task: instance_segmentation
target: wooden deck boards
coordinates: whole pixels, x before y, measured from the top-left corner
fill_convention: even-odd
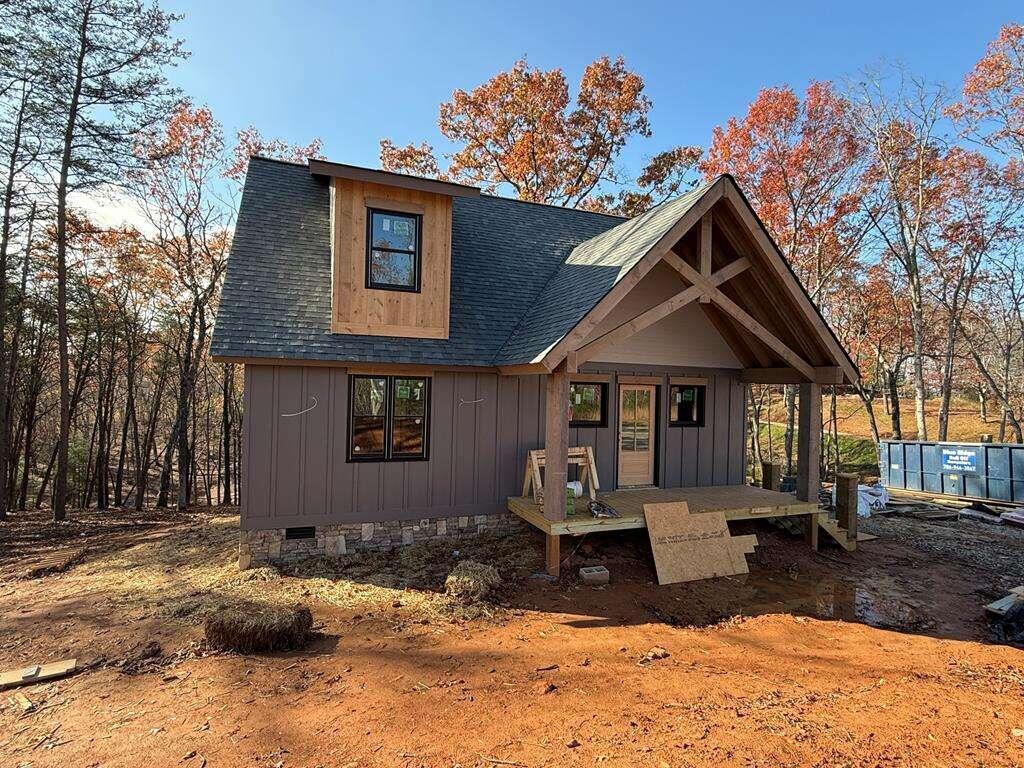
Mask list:
[[[793,495],[745,485],[664,489],[632,489],[598,493],[598,499],[616,509],[622,517],[603,519],[593,518],[586,509],[587,499],[577,499],[578,511],[563,521],[554,522],[544,518],[542,510],[530,497],[510,497],[507,502],[507,509],[538,529],[552,535],[589,533],[603,531],[634,529],[646,527],[643,511],[643,504],[686,501],[692,513],[708,511],[723,511],[727,520],[736,520],[812,514],[819,511],[816,504],[798,501]]]

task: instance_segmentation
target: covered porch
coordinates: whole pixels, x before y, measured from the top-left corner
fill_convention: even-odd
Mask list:
[[[620,413],[615,424],[619,469],[610,484],[619,490],[600,492],[597,498],[615,508],[621,518],[593,519],[583,503],[569,515],[564,492],[515,496],[506,501],[509,510],[546,534],[548,572],[557,575],[560,563],[560,536],[646,527],[643,506],[648,503],[686,501],[693,512],[723,510],[727,520],[804,516],[808,543],[817,548],[823,386],[853,382],[859,377],[854,366],[732,180],[726,177],[624,224],[574,250],[562,281],[552,280],[552,311],[569,296],[591,287],[601,298],[564,328],[564,335],[527,365],[510,366],[504,373],[541,373],[546,383],[544,429],[544,487],[561,490],[569,477],[569,384],[601,360],[635,362],[654,347],[678,365],[696,366],[687,356],[710,336],[718,337],[733,355],[739,383],[794,385],[798,412],[796,494],[737,484],[734,474],[726,485],[709,477],[696,487],[659,488],[671,484],[651,471],[639,480],[626,463],[625,451],[638,451],[628,429],[635,425]],[[665,326],[669,319],[696,310],[707,319],[709,326]],[[720,417],[743,424],[745,413],[724,410]],[[658,448],[654,437],[642,444],[656,459]],[[655,397],[660,380],[645,382]],[[666,419],[654,408],[649,419]],[[729,457],[715,455],[720,467]]]
[[[587,498],[580,499],[575,510],[560,520],[553,520],[544,516],[542,505],[535,502],[532,496],[508,498],[507,505],[508,510],[549,536],[570,535],[646,528],[643,506],[651,503],[686,502],[693,513],[722,511],[728,521],[788,516],[806,516],[808,527],[818,522],[810,517],[818,513],[818,505],[813,502],[800,501],[794,495],[745,485],[727,485],[706,487],[626,489],[597,493],[598,500],[616,510],[620,516],[616,518],[593,518],[586,508]]]

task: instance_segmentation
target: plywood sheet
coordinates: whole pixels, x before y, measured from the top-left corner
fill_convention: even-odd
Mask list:
[[[644,504],[644,514],[653,552],[659,584],[668,584],[745,573],[749,572],[745,556],[752,553],[757,543],[755,535],[731,536],[725,514],[721,511],[691,513],[686,502]]]

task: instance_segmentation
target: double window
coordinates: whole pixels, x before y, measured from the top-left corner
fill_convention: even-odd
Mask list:
[[[420,291],[422,215],[372,209],[367,210],[366,288],[416,292]]]
[[[705,385],[671,384],[669,390],[669,426],[687,426],[700,427],[704,426]]]
[[[424,459],[428,458],[429,428],[429,379],[420,377],[354,375],[350,376],[349,461],[380,461]]]
[[[569,388],[570,408],[570,427],[603,427],[607,425],[607,383],[592,383],[570,382]]]

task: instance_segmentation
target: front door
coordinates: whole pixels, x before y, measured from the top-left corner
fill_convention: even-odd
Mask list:
[[[619,388],[619,412],[618,431],[619,439],[618,462],[618,487],[631,487],[650,486],[654,484],[655,448],[654,433],[655,387],[651,385],[621,384]]]

